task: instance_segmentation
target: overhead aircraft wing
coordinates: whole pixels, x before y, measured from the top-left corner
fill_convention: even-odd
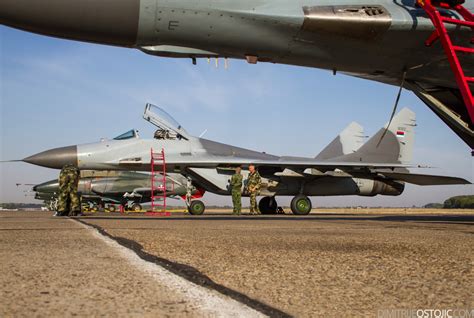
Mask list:
[[[474,124],[471,120],[466,108],[459,89],[439,86],[428,85],[418,82],[407,81],[405,86],[410,89],[446,124],[472,149],[474,149]]]
[[[192,48],[176,46],[166,45],[158,45],[156,46],[146,46],[138,48],[145,53],[152,55],[165,57],[186,58],[192,57],[197,58],[208,58],[212,56],[218,56],[218,54],[213,52]]]

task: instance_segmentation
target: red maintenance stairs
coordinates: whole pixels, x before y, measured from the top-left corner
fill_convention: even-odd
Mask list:
[[[466,76],[461,65],[458,54],[474,54],[474,48],[456,45],[454,45],[452,40],[447,31],[445,24],[453,24],[453,25],[469,27],[474,30],[474,17],[472,13],[463,6],[464,0],[417,0],[417,4],[425,11],[433,23],[435,30],[425,42],[426,46],[431,46],[435,41],[440,40],[446,56],[447,56],[451,68],[455,76],[456,82],[461,94],[472,123],[474,124],[474,99],[470,85],[474,85],[474,74]],[[438,9],[447,9],[456,11],[464,20],[443,16]],[[474,37],[471,37],[470,42],[474,44]]]
[[[147,212],[146,211],[146,215],[154,215],[169,216],[170,212],[166,210],[166,205],[167,193],[166,186],[167,182],[166,173],[166,161],[164,149],[159,152],[155,152],[151,148],[151,159],[150,163],[151,177],[151,211]]]

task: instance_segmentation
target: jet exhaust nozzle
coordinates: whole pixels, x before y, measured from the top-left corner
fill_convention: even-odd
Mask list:
[[[0,24],[40,34],[69,39],[98,43],[130,47],[136,44],[138,31],[140,0],[40,0],[1,0],[0,5]]]
[[[67,164],[78,165],[78,161],[77,146],[69,146],[65,147],[57,148],[45,151],[28,157],[22,160],[25,162],[36,165],[56,169],[60,169]]]

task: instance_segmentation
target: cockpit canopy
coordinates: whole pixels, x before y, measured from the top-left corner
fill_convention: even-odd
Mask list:
[[[144,113],[143,118],[148,121],[155,125],[158,129],[155,133],[154,137],[157,139],[184,139],[189,140],[190,138],[189,134],[186,131],[178,122],[165,111],[159,107],[151,104],[147,104]]]
[[[112,139],[117,140],[125,140],[135,138],[139,138],[138,131],[134,129],[132,129]]]

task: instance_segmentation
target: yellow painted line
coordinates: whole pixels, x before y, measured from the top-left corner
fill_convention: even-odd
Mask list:
[[[183,212],[187,213],[187,210],[181,209],[176,209],[178,210],[174,210],[158,211],[152,211],[158,213],[164,212],[177,213],[183,213]],[[140,213],[153,212],[151,211],[145,210],[141,210],[139,211],[125,211],[125,213]]]

